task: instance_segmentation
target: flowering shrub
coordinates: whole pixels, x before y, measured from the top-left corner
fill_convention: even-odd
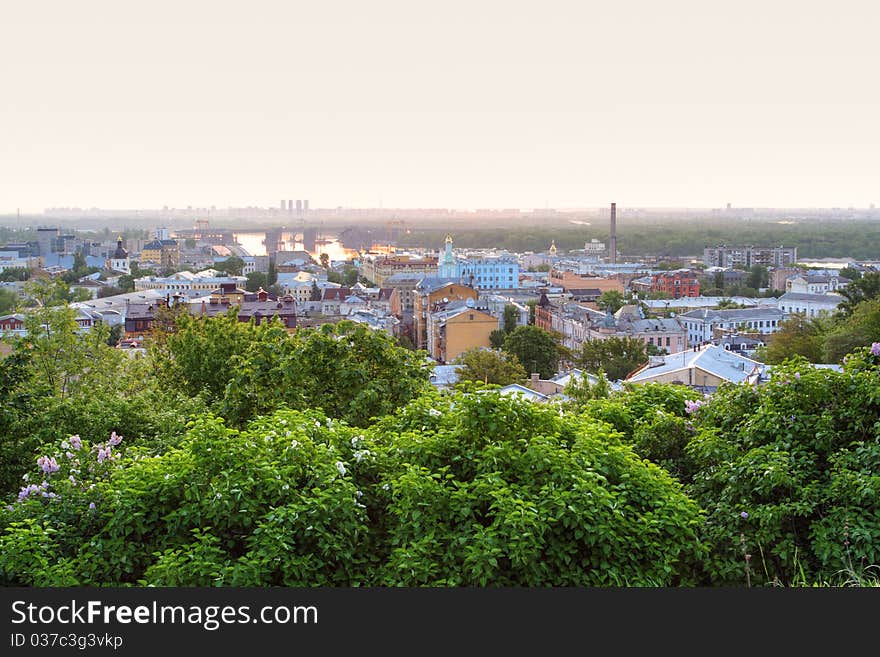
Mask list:
[[[68,558],[70,549],[85,537],[93,535],[100,527],[97,509],[104,506],[105,486],[123,458],[123,452],[113,450],[122,443],[122,437],[113,433],[106,442],[93,444],[74,434],[58,444],[53,454],[37,457],[35,471],[25,473],[15,502],[6,506],[0,514],[0,526],[6,529],[0,536],[0,584],[18,584],[75,585],[79,582]],[[35,540],[41,547],[42,553],[37,563],[22,560],[31,552],[22,546],[31,545]]]
[[[478,394],[426,395],[410,403],[394,417],[362,430],[317,413],[283,410],[252,422],[244,432],[228,428],[222,419],[207,416],[193,423],[178,446],[159,456],[118,452],[117,437],[96,445],[70,438],[52,455],[60,467],[34,483],[39,489],[0,513],[0,571],[6,584],[312,586],[409,585],[534,585],[673,584],[690,582],[704,551],[697,538],[701,513],[664,471],[639,459],[629,448],[608,441],[608,426],[588,419],[561,417],[555,409],[487,392]]]

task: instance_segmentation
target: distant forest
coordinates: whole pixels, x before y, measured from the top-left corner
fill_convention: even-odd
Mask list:
[[[624,256],[638,256],[647,255],[672,258],[701,257],[704,247],[722,244],[735,245],[774,245],[797,246],[799,258],[850,257],[859,260],[880,259],[880,221],[799,221],[793,225],[770,222],[720,220],[707,218],[687,221],[639,223],[618,221],[618,250]],[[584,242],[594,238],[608,243],[608,226],[600,225],[563,227],[557,226],[507,227],[493,226],[485,228],[452,231],[456,247],[465,248],[495,247],[516,252],[531,251],[544,252],[553,240],[560,251],[583,249]],[[399,246],[410,247],[427,246],[442,247],[445,230],[439,229],[415,229],[396,240]]]

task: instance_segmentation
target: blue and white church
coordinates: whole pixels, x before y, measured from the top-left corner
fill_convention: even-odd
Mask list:
[[[456,256],[453,252],[453,237],[447,233],[445,240],[445,250],[438,263],[438,277],[442,279],[452,279],[478,289],[514,289],[519,288],[519,265],[517,256],[505,252],[501,253],[478,253],[465,256]]]

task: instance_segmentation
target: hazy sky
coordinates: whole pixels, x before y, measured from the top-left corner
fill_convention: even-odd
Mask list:
[[[310,198],[311,207],[514,207],[657,206],[864,206],[880,200],[880,6],[876,2],[617,0],[610,1],[418,0],[178,0],[135,3],[116,0],[39,0],[0,4],[0,213],[66,206],[110,208],[275,205],[282,199]]]

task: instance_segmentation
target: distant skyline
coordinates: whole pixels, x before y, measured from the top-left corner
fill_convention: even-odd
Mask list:
[[[688,0],[615,2],[455,0],[429,5],[402,0],[344,1],[317,3],[156,0],[144,6],[100,0],[48,1],[4,6],[0,38],[0,214],[37,214],[48,208],[276,207],[281,199],[310,199],[312,208],[524,208],[659,207],[865,208],[880,201],[880,85],[876,85],[878,9],[872,2],[745,1],[724,4]]]

